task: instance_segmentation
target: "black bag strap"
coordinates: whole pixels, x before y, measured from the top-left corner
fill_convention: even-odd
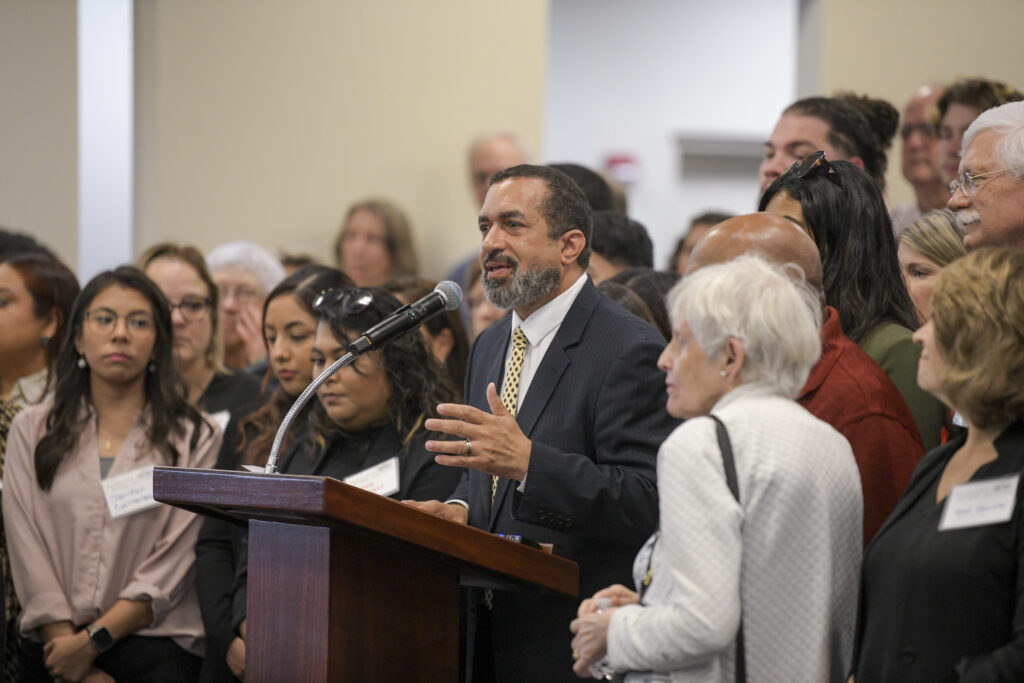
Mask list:
[[[717,437],[723,460],[723,465],[727,484],[736,501],[740,504],[740,495],[737,474],[730,439],[725,425],[717,416],[708,414],[716,423]],[[736,639],[735,670],[735,680],[739,683],[746,683],[744,635],[742,615],[742,602],[741,604],[741,617]]]

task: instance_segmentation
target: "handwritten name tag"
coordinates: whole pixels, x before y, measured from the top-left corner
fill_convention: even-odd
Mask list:
[[[353,486],[384,496],[389,496],[399,491],[399,464],[397,456],[345,478],[344,482]]]
[[[1001,523],[1010,519],[1013,513],[1020,474],[992,480],[965,483],[953,487],[948,497],[939,526],[939,531],[980,526]]]
[[[101,483],[111,517],[116,518],[137,513],[155,507],[161,503],[154,500],[153,493],[153,473],[154,467],[150,465],[119,475],[104,479]]]

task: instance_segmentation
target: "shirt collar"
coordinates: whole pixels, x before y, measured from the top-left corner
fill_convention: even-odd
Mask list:
[[[44,368],[37,372],[22,378],[15,383],[6,400],[16,405],[24,406],[37,404],[43,400],[46,387],[49,369]]]
[[[587,280],[587,275],[585,271],[567,290],[539,308],[531,314],[524,321],[513,309],[510,333],[514,334],[516,327],[521,327],[531,345],[536,345],[561,324]]]

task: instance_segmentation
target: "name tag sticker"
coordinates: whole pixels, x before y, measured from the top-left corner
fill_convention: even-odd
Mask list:
[[[377,465],[368,468],[345,478],[344,482],[358,488],[384,496],[389,496],[399,491],[399,466],[398,457],[396,456]]]
[[[111,517],[116,518],[133,514],[156,507],[160,504],[153,498],[153,474],[154,466],[150,465],[119,475],[104,479],[101,483]]]
[[[939,526],[939,531],[988,525],[1006,522],[1012,517],[1020,475],[1015,475],[992,480],[965,483],[953,487],[948,497]]]

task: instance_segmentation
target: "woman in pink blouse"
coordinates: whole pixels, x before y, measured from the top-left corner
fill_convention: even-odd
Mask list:
[[[135,268],[123,267],[97,275],[84,288],[70,314],[70,330],[58,357],[55,397],[20,413],[12,423],[3,482],[3,509],[16,591],[21,602],[20,630],[27,640],[22,660],[21,681],[194,681],[200,663],[202,628],[193,582],[194,545],[200,522],[193,514],[152,502],[151,466],[169,464],[194,467],[213,465],[221,433],[186,402],[173,366],[171,318],[167,304],[157,287]]]

